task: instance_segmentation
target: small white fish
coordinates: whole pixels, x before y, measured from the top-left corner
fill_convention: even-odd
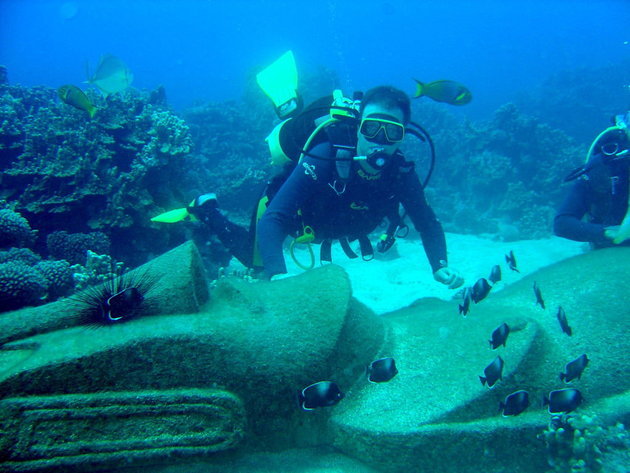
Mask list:
[[[110,54],[106,54],[101,57],[95,73],[87,79],[88,83],[94,85],[107,97],[107,96],[124,90],[130,86],[133,80],[133,75],[122,60],[117,57]]]

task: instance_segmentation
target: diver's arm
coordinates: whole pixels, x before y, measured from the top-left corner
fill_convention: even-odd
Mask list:
[[[399,193],[402,204],[414,225],[415,229],[420,233],[427,257],[434,273],[443,267],[447,266],[447,253],[445,237],[443,229],[430,206],[428,204],[418,177],[414,170],[410,170],[403,173],[400,180]]]
[[[266,276],[270,278],[275,275],[287,272],[282,246],[284,239],[294,230],[296,213],[300,207],[315,193],[322,182],[328,182],[326,173],[330,172],[331,161],[314,159],[306,156],[295,168],[273,198],[271,202],[257,225],[257,233],[258,247],[261,255]],[[328,156],[330,152],[330,146],[327,142],[313,148],[312,153],[318,156]]]
[[[576,241],[589,242],[606,242],[605,229],[604,225],[586,222],[581,220],[588,210],[588,196],[591,191],[587,179],[579,179],[571,189],[565,200],[554,218],[554,233],[558,236]]]

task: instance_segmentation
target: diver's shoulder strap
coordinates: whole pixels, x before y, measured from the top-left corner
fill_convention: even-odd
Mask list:
[[[335,155],[335,167],[338,178],[340,180],[343,182],[349,181],[353,162],[354,149],[350,150],[349,149],[337,148]]]

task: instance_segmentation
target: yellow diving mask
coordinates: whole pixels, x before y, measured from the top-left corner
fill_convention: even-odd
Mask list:
[[[373,116],[362,118],[360,125],[359,131],[366,139],[383,145],[400,142],[403,140],[405,133],[405,128],[403,124],[399,122]]]

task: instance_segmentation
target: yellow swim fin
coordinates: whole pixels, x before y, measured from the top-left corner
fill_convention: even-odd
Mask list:
[[[152,222],[171,223],[175,223],[179,222],[188,218],[195,220],[193,216],[189,213],[187,208],[179,208],[163,213],[152,218],[151,219]]]
[[[258,73],[256,77],[258,84],[266,95],[273,101],[278,116],[283,119],[288,117],[300,107],[300,100],[297,92],[298,82],[297,70],[294,55],[290,49],[265,69]]]

